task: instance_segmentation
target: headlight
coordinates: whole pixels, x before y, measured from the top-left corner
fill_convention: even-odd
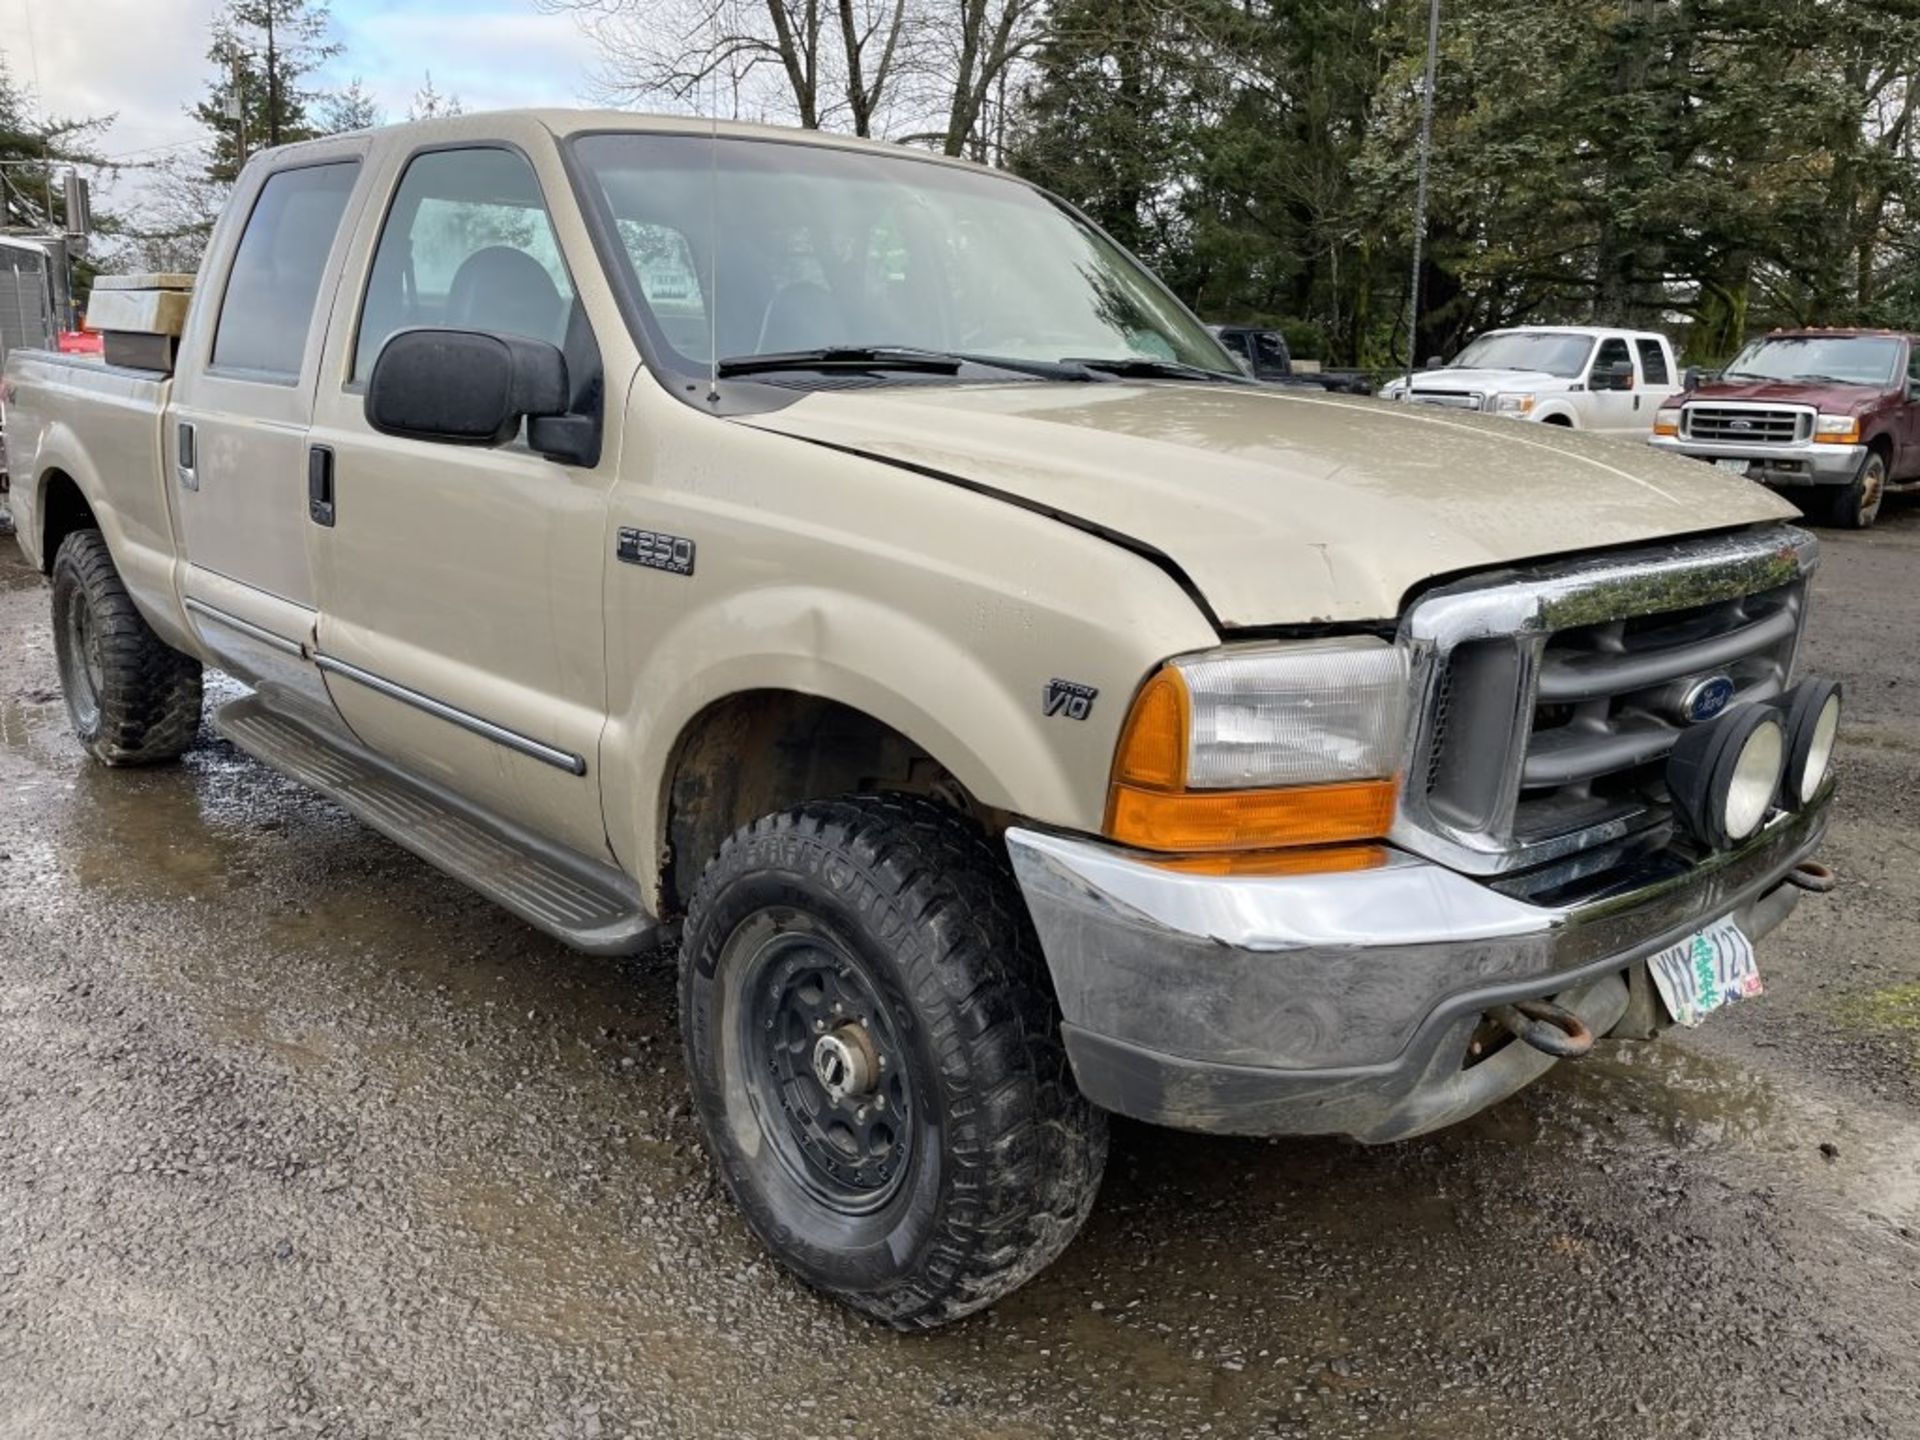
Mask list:
[[[1779,703],[1786,716],[1789,744],[1786,771],[1786,790],[1792,802],[1803,806],[1817,795],[1829,772],[1842,708],[1841,687],[1837,682],[1809,678],[1794,687]]]
[[[1403,381],[1392,381],[1381,387],[1378,393],[1381,398],[1390,399],[1398,399],[1405,393],[1406,387]]]
[[[1655,435],[1678,436],[1682,410],[1678,407],[1661,408],[1656,412],[1653,429]]]
[[[1686,825],[1700,841],[1716,849],[1740,843],[1757,833],[1772,807],[1786,759],[1787,736],[1780,712],[1771,706],[1747,703],[1725,713],[1720,719],[1685,732],[1674,747],[1667,764],[1667,785]]]
[[[1818,443],[1851,444],[1858,442],[1860,437],[1860,420],[1855,416],[1820,414],[1815,419],[1814,439]]]
[[[1338,842],[1380,837],[1392,822],[1406,722],[1409,682],[1405,654],[1381,641],[1325,641],[1238,647],[1174,659],[1151,678],[1133,703],[1116,756],[1108,810],[1108,834],[1121,842],[1155,850],[1205,851]]]
[[[1494,412],[1501,414],[1528,414],[1535,404],[1536,396],[1531,393],[1505,393],[1494,396]]]

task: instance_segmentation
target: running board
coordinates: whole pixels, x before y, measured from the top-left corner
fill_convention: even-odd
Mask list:
[[[270,707],[257,693],[223,705],[212,718],[219,733],[253,757],[339,804],[365,824],[572,948],[594,955],[630,955],[649,947],[658,928],[630,878],[613,868],[558,847],[445,791],[442,787],[408,775],[342,734],[323,732]]]

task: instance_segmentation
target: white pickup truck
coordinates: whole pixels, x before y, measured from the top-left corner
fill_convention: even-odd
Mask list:
[[[1412,377],[1411,392],[1404,380],[1393,381],[1379,391],[1382,398],[1468,410],[1582,430],[1648,439],[1662,401],[1682,389],[1669,339],[1657,332],[1574,326],[1531,326],[1486,332],[1444,365],[1432,366]]]
[[[679,944],[681,1027],[695,1117],[745,1220],[796,1274],[872,1316],[918,1330],[982,1308],[1047,1265],[1086,1219],[1103,1169],[1108,1113],[1201,1131],[1397,1140],[1473,1115],[1608,1037],[1641,1039],[1758,989],[1753,945],[1792,911],[1827,823],[1838,687],[1792,671],[1818,546],[1783,500],[1741,477],[1653,450],[1256,383],[1151,275],[1075,211],[1007,175],[886,145],[669,117],[541,112],[442,119],[264,152],[242,174],[187,306],[129,286],[103,362],[21,350],[7,365],[21,548],[49,577],[53,639],[74,731],[105,765],[166,762],[201,737],[203,664],[244,682],[210,717],[218,733],[585,953]]]

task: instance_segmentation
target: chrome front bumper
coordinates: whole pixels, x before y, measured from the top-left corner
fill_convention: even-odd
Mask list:
[[[1778,816],[1756,840],[1659,881],[1591,903],[1560,908],[1529,903],[1438,865],[1395,852],[1388,863],[1372,870],[1291,877],[1213,877],[1170,870],[1101,843],[1014,828],[1006,839],[1060,998],[1067,1050],[1083,1093],[1107,1110],[1181,1128],[1243,1134],[1347,1134],[1369,1142],[1399,1139],[1457,1121],[1519,1089],[1555,1062],[1517,1042],[1470,1066],[1468,1046],[1490,1007],[1551,996],[1604,1036],[1633,1009],[1652,1021],[1643,959],[1721,917],[1734,914],[1752,939],[1780,924],[1800,895],[1785,879],[1825,833],[1828,792],[1805,811]]]
[[[1855,478],[1868,448],[1863,445],[1818,444],[1810,440],[1784,444],[1731,443],[1655,435],[1648,442],[1657,448],[1708,462],[1724,459],[1747,461],[1749,478],[1774,485],[1847,484]]]

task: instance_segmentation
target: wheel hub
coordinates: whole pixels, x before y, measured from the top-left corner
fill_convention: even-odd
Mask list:
[[[863,1024],[842,1025],[838,1030],[820,1035],[813,1048],[812,1065],[814,1074],[827,1094],[835,1101],[872,1093],[878,1080],[879,1068],[871,1036]]]

